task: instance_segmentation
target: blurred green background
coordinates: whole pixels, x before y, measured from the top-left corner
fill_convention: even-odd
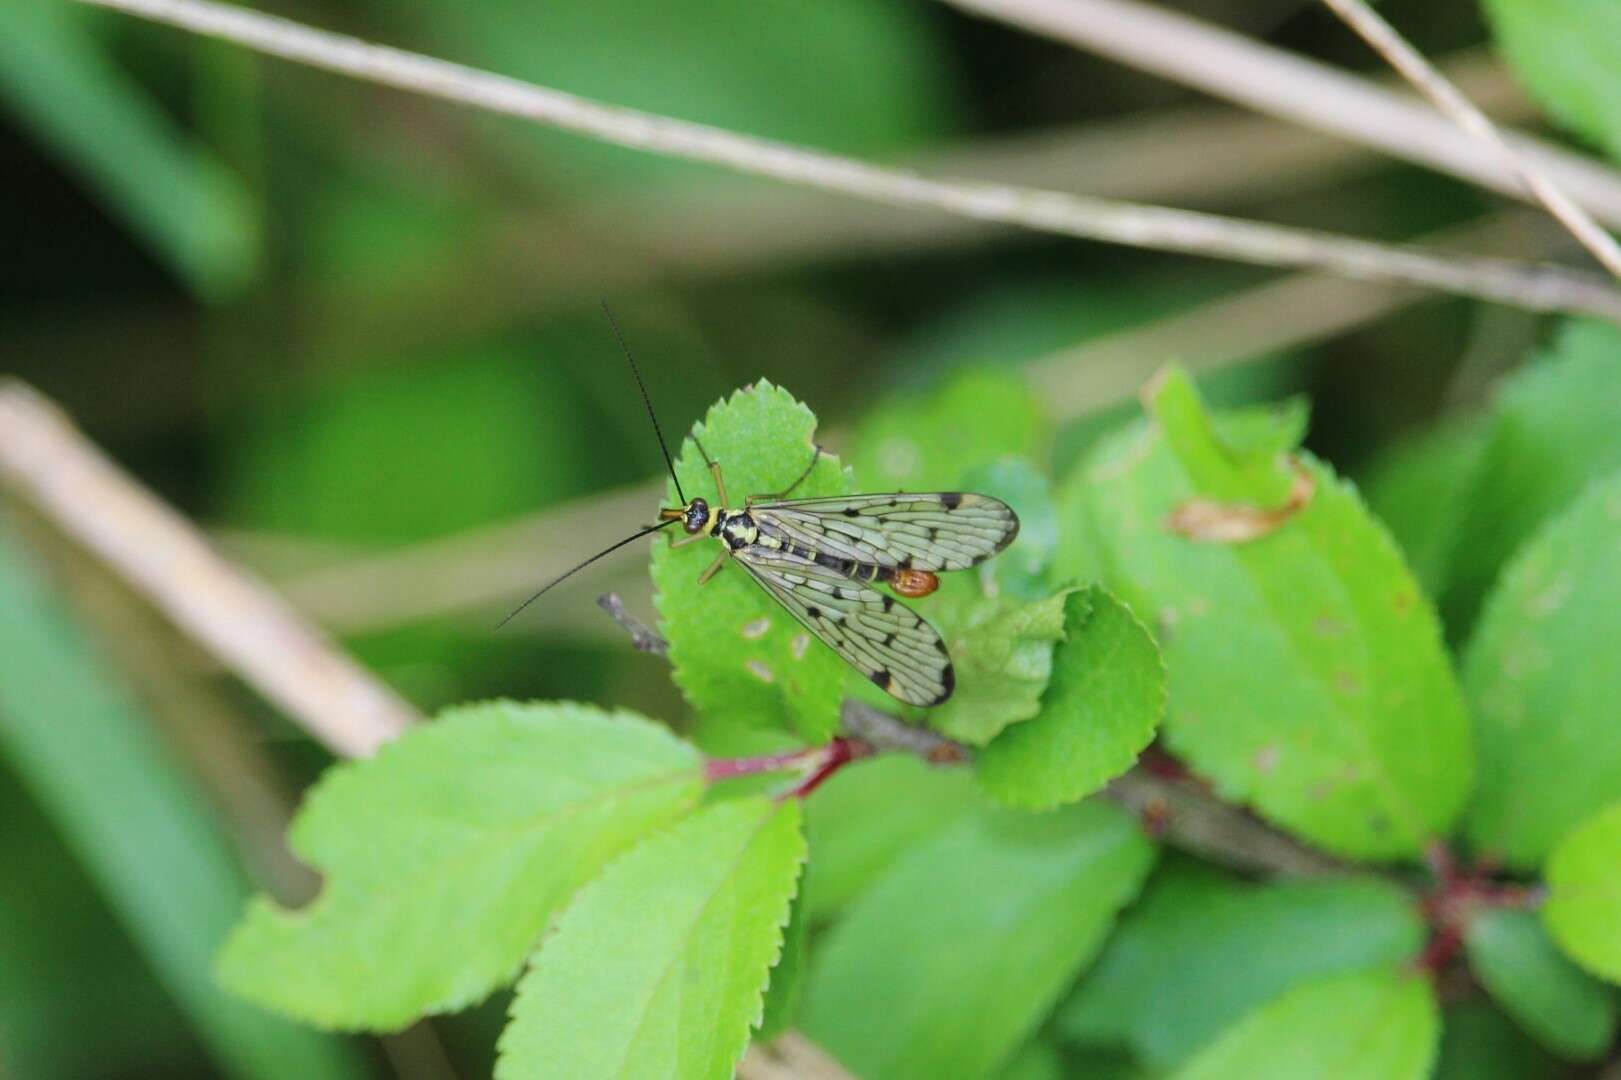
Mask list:
[[[1310,445],[1345,472],[1362,475],[1407,434],[1469,409],[1545,333],[1547,320],[1518,311],[1428,296],[1357,314],[1367,290],[1336,284],[1287,309],[1233,305],[1279,275],[870,206],[639,155],[285,64],[115,15],[34,0],[0,2],[0,366],[56,399],[112,456],[296,601],[423,710],[484,696],[569,697],[634,706],[679,723],[683,710],[658,662],[634,653],[591,600],[612,587],[644,616],[650,609],[644,556],[625,551],[494,633],[493,623],[553,571],[591,553],[544,515],[572,500],[655,478],[661,464],[639,400],[597,302],[610,302],[637,354],[667,430],[677,437],[719,395],[762,376],[789,387],[835,432],[908,423],[908,408],[967,371],[1040,398],[1053,414],[1052,464],[1059,472],[1161,363],[1174,359],[1206,372],[1208,393],[1226,403],[1307,393],[1314,403]],[[327,756],[24,513],[7,514],[0,617],[13,625],[0,716],[15,728],[0,751],[0,1077],[481,1075],[505,1001],[385,1040],[308,1039],[218,1000],[206,981],[207,927],[229,922],[247,879],[294,897],[312,887],[279,848],[284,815]],[[302,2],[264,5],[298,20],[646,109],[925,169],[1180,205],[1394,240],[1501,218],[1505,204],[1472,188],[1233,109],[1108,62],[919,0],[630,0]],[[1468,0],[1390,2],[1385,13],[1502,116],[1535,123],[1535,111],[1489,53],[1482,13]],[[1385,77],[1364,46],[1317,4],[1298,0],[1177,0],[1178,9],[1331,63]],[[1548,228],[1513,217],[1509,249],[1535,256],[1557,247]],[[621,499],[608,532],[629,531],[641,520]]]

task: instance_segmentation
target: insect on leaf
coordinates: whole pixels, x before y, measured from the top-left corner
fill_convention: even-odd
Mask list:
[[[813,742],[826,740],[836,728],[846,669],[843,660],[822,645],[739,567],[728,566],[701,588],[696,581],[720,550],[713,541],[673,550],[663,538],[653,540],[651,562],[662,635],[669,641],[674,680],[692,707],[723,724],[785,729]],[[814,451],[815,417],[786,391],[762,381],[713,406],[695,432],[712,458],[722,464],[729,497],[739,505],[748,495],[780,491],[802,474]],[[682,446],[674,466],[688,497],[702,496],[716,505],[715,487],[699,449],[689,437]],[[847,494],[851,482],[835,457],[823,455],[794,494],[805,498]],[[678,505],[673,486],[669,487],[666,505]]]

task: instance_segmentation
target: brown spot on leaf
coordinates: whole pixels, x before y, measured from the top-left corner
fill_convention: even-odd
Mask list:
[[[1165,519],[1165,528],[1192,541],[1223,544],[1245,543],[1265,537],[1280,528],[1310,504],[1316,491],[1316,479],[1299,459],[1290,457],[1294,479],[1284,502],[1277,507],[1260,507],[1246,503],[1228,503],[1202,498],[1191,499],[1176,507]]]
[[[775,681],[774,673],[767,665],[756,659],[749,659],[744,666],[750,673],[763,682],[770,683]]]
[[[770,619],[766,617],[761,617],[744,624],[740,631],[743,638],[747,640],[755,640],[764,635],[770,628]]]
[[[1275,769],[1281,757],[1281,753],[1278,747],[1274,745],[1269,745],[1257,751],[1253,759],[1253,766],[1258,773],[1269,774]]]

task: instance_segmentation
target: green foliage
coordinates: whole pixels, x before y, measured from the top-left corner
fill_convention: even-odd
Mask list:
[[[1450,583],[1441,603],[1449,624],[1460,629],[1469,625],[1503,566],[1544,521],[1567,506],[1591,481],[1621,467],[1621,395],[1615,394],[1614,373],[1621,356],[1621,327],[1593,320],[1573,320],[1562,327],[1549,347],[1499,389],[1486,425],[1485,441],[1471,475],[1461,482],[1467,489],[1465,514],[1449,559]]]
[[[1432,1080],[1523,1080],[1527,1077],[1558,1076],[1559,1064],[1517,1026],[1481,996],[1451,1004],[1444,1010],[1442,1039],[1438,1059]]]
[[[1059,1014],[1058,1029],[1079,1043],[1128,1046],[1142,1063],[1165,1070],[1183,1063],[1247,1013],[1294,986],[1332,975],[1400,964],[1416,956],[1423,943],[1425,928],[1412,899],[1397,887],[1377,879],[1356,877],[1250,885],[1184,860],[1164,864],[1088,976]]]
[[[1040,460],[1050,437],[1050,424],[1028,384],[1011,374],[993,368],[973,368],[956,374],[925,394],[912,390],[893,393],[876,405],[857,428],[851,460],[865,490],[952,490],[965,471],[1008,456]]]
[[[942,627],[957,673],[957,688],[949,700],[922,713],[929,726],[958,741],[976,745],[985,745],[1011,724],[1029,719],[1040,710],[1042,695],[1052,674],[1055,645],[1065,636],[1067,589],[1040,601],[1017,606],[994,602],[984,603],[963,621],[952,620]]]
[[[1368,858],[1408,857],[1449,827],[1463,802],[1471,772],[1466,719],[1433,612],[1388,536],[1327,465],[1299,456],[1316,489],[1308,505],[1269,536],[1239,545],[1187,540],[1164,525],[1167,514],[1192,497],[1276,507],[1285,500],[1293,477],[1279,452],[1297,426],[1290,414],[1268,420],[1253,411],[1223,425],[1206,416],[1187,377],[1174,371],[1155,386],[1148,401],[1153,425],[1135,425],[1099,445],[1070,483],[1069,508],[1079,507],[1103,562],[1105,582],[1156,627],[1169,671],[1170,701],[1164,729],[1168,745],[1228,797],[1250,801],[1267,817],[1334,852]]]
[[[810,742],[823,742],[835,731],[846,670],[845,661],[815,639],[739,567],[728,566],[701,588],[697,579],[722,550],[713,539],[674,551],[661,536],[653,542],[651,567],[662,634],[669,642],[674,679],[691,705],[715,722],[743,727],[786,728]],[[786,391],[762,382],[715,404],[694,431],[712,459],[721,464],[730,504],[740,506],[749,495],[780,492],[803,473],[812,456],[815,417]],[[687,498],[703,497],[716,506],[717,492],[697,445],[689,438],[682,445],[675,465]],[[849,493],[851,481],[836,459],[824,454],[793,496],[805,498]],[[673,484],[668,486],[668,505],[678,504]]]
[[[859,762],[839,772],[808,801],[806,816],[809,843],[813,855],[807,866],[806,894],[811,920],[820,923],[837,912],[883,875],[895,861],[951,825],[980,802],[968,770],[938,768],[906,755],[887,755]]]
[[[250,195],[216,155],[184,135],[154,98],[114,64],[92,34],[92,15],[77,5],[55,2],[0,4],[0,99],[33,130],[197,295],[218,300],[240,290],[255,270],[260,254],[257,212]]]
[[[1483,0],[1498,45],[1527,89],[1557,121],[1605,150],[1614,159],[1621,160],[1621,9],[1606,0]]]
[[[568,417],[569,385],[557,372],[508,347],[481,347],[431,358],[404,367],[361,370],[296,401],[273,403],[232,425],[234,518],[245,525],[322,539],[372,545],[408,543],[483,524],[526,510],[537,498],[571,495],[581,485],[572,464],[592,451],[592,440]],[[476,423],[445,423],[445,416],[476,418]],[[536,409],[536,401],[554,402],[552,408]]]
[[[1013,543],[980,570],[981,581],[989,577],[988,589],[1014,600],[1032,601],[1045,597],[1051,590],[1047,575],[1059,538],[1058,519],[1049,480],[1029,459],[1018,457],[1001,457],[966,470],[951,487],[958,490],[988,494],[1000,499],[1013,509],[1019,520],[1019,532]]]
[[[771,971],[755,1038],[761,1042],[768,1042],[792,1028],[797,1021],[807,974],[809,929],[805,888],[802,877],[800,887],[793,900],[787,925],[783,928],[781,953]]]
[[[1064,1061],[1058,1048],[1046,1041],[1037,1041],[1026,1044],[998,1075],[998,1080],[1063,1080],[1066,1074]]]
[[[782,933],[805,853],[797,802],[775,803],[756,797],[716,803],[639,845],[584,888],[557,921],[519,985],[510,1025],[502,1036],[496,1074],[499,1078],[645,1076],[724,1079],[732,1076],[746,1046],[749,1028],[760,1021],[766,978],[781,949]]]
[[[1515,910],[1487,910],[1476,915],[1468,925],[1466,941],[1471,969],[1501,1007],[1528,1031],[1561,1056],[1577,1060],[1596,1060],[1610,1045],[1616,1032],[1617,1006],[1612,990],[1588,976],[1556,949],[1534,912]]]
[[[1521,868],[1534,868],[1568,829],[1601,807],[1621,798],[1621,742],[1615,738],[1615,703],[1621,696],[1621,669],[1614,663],[1615,643],[1621,636],[1621,549],[1614,541],[1621,529],[1621,471],[1597,483],[1520,551],[1491,596],[1464,663],[1464,683],[1476,716],[1481,785],[1467,825],[1473,844]]]
[[[678,7],[627,0],[572,0],[540,6],[508,0],[450,6],[418,0],[402,7],[414,22],[428,25],[458,60],[618,104],[839,151],[868,154],[907,147],[946,126],[948,79],[926,22],[913,13],[875,0],[829,0],[783,20],[779,10],[736,0],[696,0]],[[523,128],[515,133],[534,151],[525,164],[540,166],[549,184],[597,195],[604,183],[633,188],[676,178],[713,180],[711,172],[554,133]],[[514,128],[492,123],[486,130],[499,147],[514,146]]]
[[[991,811],[968,814],[900,857],[817,945],[806,995],[802,1027],[856,1073],[871,1080],[948,1075],[967,1078],[990,1075],[1034,1029],[1061,993],[1101,946],[1118,910],[1134,896],[1153,859],[1153,851],[1131,820],[1113,807],[1093,802],[1038,816]]]
[[[1003,729],[977,756],[977,779],[1002,804],[1043,810],[1088,796],[1128,769],[1152,740],[1163,711],[1166,693],[1165,671],[1155,642],[1127,608],[1098,586],[1064,595],[1064,638],[1055,651],[1052,674],[1042,696],[1038,715]]]
[[[1391,969],[1375,970],[1304,983],[1251,1013],[1175,1074],[1175,1080],[1226,1080],[1237,1076],[1253,1080],[1292,1080],[1305,1076],[1334,1077],[1338,1080],[1421,1080],[1429,1075],[1440,1030],[1433,991],[1424,977]]]
[[[683,732],[580,704],[465,709],[315,786],[292,842],[327,878],[303,911],[255,901],[218,963],[226,982],[256,1001],[333,1026],[392,1027],[490,995],[474,1016],[434,1019],[456,1075],[490,1075],[501,1026],[501,1075],[731,1075],[745,1045],[803,1025],[863,1077],[1417,1076],[1435,1054],[1437,960],[1463,928],[1477,991],[1447,1008],[1436,1076],[1548,1076],[1608,1049],[1621,970],[1621,755],[1611,721],[1621,573],[1606,493],[1621,484],[1620,330],[1574,321],[1482,411],[1463,404],[1538,321],[1506,308],[1425,304],[1346,343],[1235,365],[1234,344],[1257,329],[1304,326],[1254,300],[1175,318],[1265,271],[1188,268],[1169,260],[863,212],[750,179],[281,69],[248,52],[59,0],[0,4],[0,101],[18,126],[5,358],[56,396],[120,460],[323,616],[385,681],[425,703],[530,694],[634,704]],[[0,550],[0,1075],[351,1076],[345,1041],[289,1027],[206,981],[207,962],[248,895],[224,828],[162,740],[173,739],[246,831],[276,816],[274,777],[308,778],[322,753],[240,685],[206,696],[247,721],[221,733],[160,693],[135,706],[32,574]],[[1394,239],[1476,208],[1409,169],[1361,177],[1346,200],[1302,198],[1345,162],[1293,161],[1116,170],[1086,146],[1175,148],[1152,95],[993,25],[884,1],[362,2],[343,30],[595,97],[939,173],[1045,176],[1063,157],[1098,191],[1147,182],[1187,206],[1286,198],[1288,217]],[[844,433],[850,472],[825,459],[799,494],[958,488],[1005,498],[1023,522],[1014,546],[916,603],[957,655],[959,696],[939,711],[898,710],[733,568],[695,589],[715,542],[650,555],[679,692],[589,605],[590,574],[497,637],[480,609],[509,560],[571,563],[592,551],[566,542],[382,589],[341,588],[375,556],[651,475],[660,463],[632,382],[592,301],[604,292],[623,316],[692,494],[712,494],[686,422],[700,416],[738,502],[797,477],[818,431],[807,409],[764,382],[709,407],[723,387],[784,379]],[[1502,51],[1555,119],[1620,153],[1615,0],[1485,0]],[[1208,792],[1345,858],[1344,874],[1304,881],[1255,871],[1214,816],[1149,802],[1142,830],[1210,855],[1159,854],[1130,817],[1092,794],[1134,762],[1169,710],[1164,745]],[[791,798],[787,769],[705,784],[772,763],[705,762],[699,753],[784,751],[831,738],[848,695],[974,744],[950,765],[882,752]],[[1316,488],[1306,508],[1252,543],[1199,543],[1167,526],[1187,503],[1279,506],[1304,474]],[[1367,473],[1369,509],[1301,446],[1306,406],[1234,408],[1311,385],[1318,394],[1313,449]],[[1467,44],[1481,35],[1480,11],[1465,3],[1425,9],[1430,40]],[[1202,377],[1158,382],[1141,424],[1131,394],[1168,343]],[[1458,875],[1373,870],[1435,842],[1459,853]],[[1345,41],[1333,20],[1292,21],[1278,40],[1311,51]],[[60,537],[47,537],[71,591],[109,588]],[[1466,674],[1458,692],[1426,597],[1434,598]],[[656,512],[651,495],[608,527],[628,531]]]
[[[0,753],[0,864],[0,983],[0,1030],[4,1030],[0,1061],[8,1077],[81,1077],[98,1075],[113,1061],[138,1061],[157,1075],[185,1075],[195,1039],[174,996],[154,987],[151,968],[116,915],[117,893],[103,894],[69,849],[41,806],[31,800]],[[73,978],[52,977],[65,971]]]
[[[425,1013],[464,1007],[511,980],[551,919],[583,883],[647,832],[691,810],[703,790],[698,754],[667,731],[630,713],[608,713],[588,706],[493,703],[458,709],[386,746],[375,759],[334,767],[309,796],[289,835],[294,853],[327,876],[322,894],[307,908],[291,913],[262,898],[254,902],[219,954],[221,982],[244,997],[324,1027],[394,1029]]]
[[[1588,818],[1565,836],[1554,849],[1543,871],[1549,895],[1543,909],[1543,918],[1552,937],[1566,953],[1591,972],[1613,982],[1621,983],[1621,804],[1616,804]]]
[[[1464,478],[1472,477],[1485,442],[1485,423],[1476,417],[1431,427],[1392,446],[1373,463],[1361,483],[1370,510],[1391,531],[1427,596],[1440,597],[1448,583],[1451,561],[1457,546],[1471,486]]]
[[[0,750],[123,921],[125,929],[164,987],[185,1011],[221,1069],[235,1077],[274,1080],[289,1076],[349,1077],[359,1074],[359,1064],[340,1046],[220,995],[209,979],[209,955],[247,893],[243,875],[205,801],[163,746],[152,721],[116,680],[101,656],[82,638],[24,555],[9,523],[0,521],[0,657]],[[20,874],[25,867],[8,863],[8,874]]]

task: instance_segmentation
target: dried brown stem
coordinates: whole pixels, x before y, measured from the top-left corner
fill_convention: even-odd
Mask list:
[[[1242,809],[1223,802],[1208,793],[1194,780],[1161,778],[1139,767],[1111,782],[1106,795],[1128,809],[1176,847],[1227,866],[1250,872],[1289,875],[1308,875],[1344,872],[1346,867],[1329,856],[1305,846],[1257,820]]]
[[[629,636],[633,645],[637,650],[661,657],[668,657],[668,642],[638,619],[628,613],[619,595],[611,592],[599,597],[597,603]]]
[[[1491,148],[1531,194],[1615,277],[1621,278],[1621,247],[1528,155],[1519,152],[1509,144],[1495,125],[1381,16],[1361,0],[1323,0],[1326,4],[1458,127]]]
[[[1352,74],[1276,48],[1160,6],[1128,0],[944,0],[953,6],[1067,43],[1269,115],[1289,120],[1473,182],[1513,198],[1530,200],[1522,181],[1497,153],[1419,101]],[[1507,139],[1520,159],[1531,161],[1602,221],[1621,226],[1618,173],[1600,163],[1523,134],[1509,132]]]
[[[737,1072],[739,1080],[854,1080],[853,1076],[828,1054],[804,1036],[796,1032],[788,1032],[769,1043],[752,1045]]]
[[[335,752],[351,756],[367,755],[418,718],[414,709],[302,621],[269,588],[217,555],[191,525],[128,477],[87,440],[50,403],[17,380],[0,380],[0,483],[95,556],[224,665],[234,671]]]
[[[1538,310],[1577,312],[1621,320],[1621,293],[1594,277],[1551,266],[1469,256],[1444,257],[1425,250],[1188,211],[999,184],[932,178],[781,142],[751,138],[711,126],[608,105],[574,95],[206,0],[81,0],[242,44],[263,52],[351,76],[542,123],[618,145],[691,160],[894,205],[935,210],[1067,236],[1264,265],[1310,268],[1358,280],[1397,282]]]

